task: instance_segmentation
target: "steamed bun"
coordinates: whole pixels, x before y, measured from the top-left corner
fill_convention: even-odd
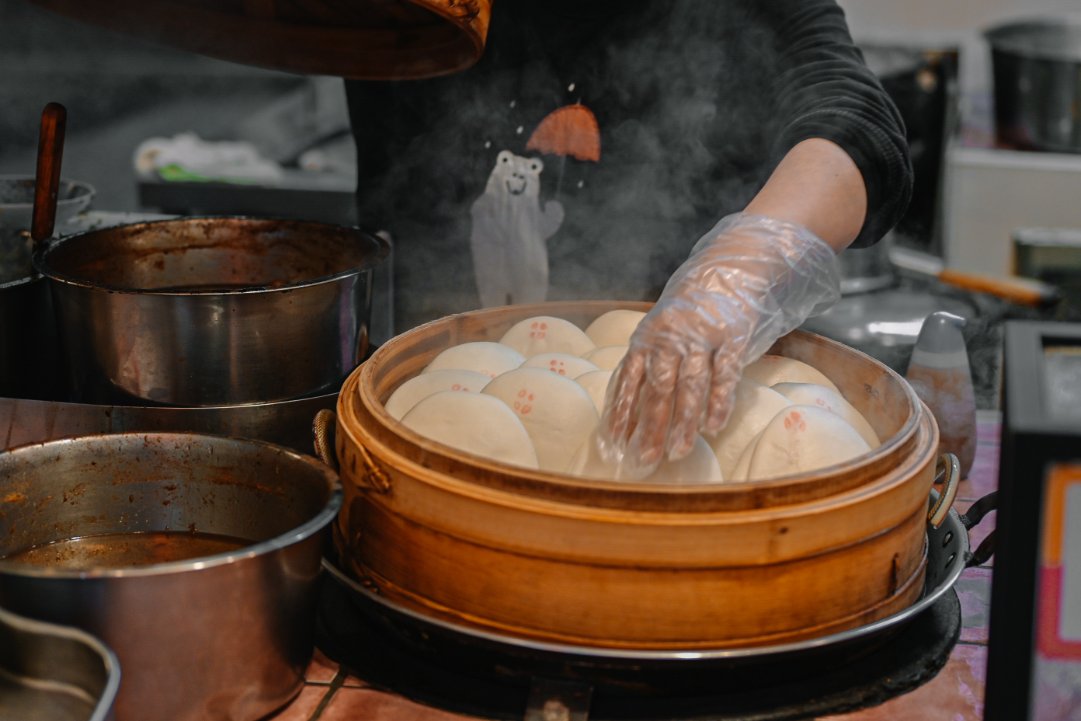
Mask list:
[[[812,366],[799,360],[777,355],[766,354],[744,368],[743,377],[768,386],[783,382],[790,382],[813,383],[828,387],[837,392],[837,387],[820,371]]]
[[[581,356],[595,347],[595,343],[579,328],[569,321],[551,316],[535,316],[518,322],[503,335],[499,342],[516,350],[526,358],[542,353],[559,352],[577,356]]]
[[[458,449],[494,460],[534,469],[538,468],[538,459],[528,433],[516,414],[501,401],[483,393],[465,393],[457,391],[440,391],[419,401],[401,420],[405,426],[430,439]]]
[[[599,368],[607,370],[612,370],[616,368],[628,351],[628,346],[624,345],[611,345],[607,346],[600,346],[587,353],[582,357],[593,363]]]
[[[776,415],[763,430],[754,443],[747,462],[746,478],[750,480],[765,480],[792,474],[816,470],[844,462],[868,452],[872,449],[855,429],[839,416],[816,405],[792,405]]]
[[[422,399],[441,391],[455,391],[480,392],[491,379],[488,375],[474,371],[455,369],[441,369],[419,374],[404,382],[391,394],[385,405],[387,412],[398,421]]]
[[[715,455],[702,437],[697,436],[691,451],[686,457],[676,461],[664,460],[652,474],[640,479],[633,479],[639,482],[678,485],[714,483],[723,481],[723,476]],[[579,476],[600,479],[631,480],[624,475],[618,465],[605,461],[597,449],[596,432],[590,434],[576,452],[566,472]]]
[[[772,388],[795,404],[819,406],[840,416],[860,434],[873,450],[881,444],[879,438],[864,416],[839,393],[821,385],[806,383],[786,383],[775,384]]]
[[[574,379],[585,373],[598,370],[598,366],[584,358],[564,353],[543,353],[527,358],[522,367],[539,367],[569,378]]]
[[[574,379],[578,383],[587,391],[598,413],[602,413],[606,398],[606,394],[609,383],[614,372],[613,370],[596,370],[581,375]]]
[[[736,467],[741,454],[744,450],[779,412],[793,403],[777,391],[747,378],[742,378],[735,387],[733,406],[728,422],[717,435],[707,440],[715,454],[725,478],[732,479],[737,478]]]
[[[507,405],[520,420],[533,442],[540,469],[561,472],[565,470],[582,440],[598,423],[598,414],[588,393],[575,381],[542,368],[522,367],[494,378],[481,393],[497,398]]]
[[[518,367],[525,361],[525,356],[510,347],[499,343],[484,341],[474,341],[452,346],[439,353],[424,370],[425,373],[442,369],[451,369],[470,370],[484,374],[491,378]]]
[[[588,325],[585,332],[596,346],[628,345],[631,336],[641,320],[645,316],[645,312],[623,309],[616,309],[602,314]]]

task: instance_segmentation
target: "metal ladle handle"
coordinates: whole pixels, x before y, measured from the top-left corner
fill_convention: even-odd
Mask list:
[[[59,103],[49,102],[42,111],[40,126],[36,173],[35,192],[32,216],[31,236],[36,244],[52,236],[54,228],[66,121],[66,109]]]

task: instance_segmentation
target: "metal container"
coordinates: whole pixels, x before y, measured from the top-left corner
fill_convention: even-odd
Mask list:
[[[387,241],[353,228],[313,222],[239,217],[192,217],[123,225],[70,236],[35,250],[34,265],[50,283],[73,399],[82,402],[144,403],[183,406],[226,405],[291,399],[332,392],[367,353],[372,270],[389,252]]]
[[[28,619],[0,608],[0,719],[12,721],[107,721],[113,718],[112,710],[120,679],[120,668],[115,654],[97,639],[77,629]]]
[[[321,409],[334,409],[338,393],[285,401],[221,406],[183,407],[104,405],[24,399],[0,398],[0,451],[23,445],[91,434],[145,431],[191,432],[249,438],[282,445],[306,454],[312,453],[312,420]]]
[[[173,433],[132,433],[81,437],[25,446],[0,454],[0,605],[18,614],[50,622],[76,626],[96,636],[114,650],[125,670],[115,707],[117,721],[255,720],[283,706],[300,690],[313,647],[314,603],[326,529],[341,505],[337,477],[325,464],[275,445],[223,437]],[[123,567],[121,558],[142,539],[156,538],[171,530],[173,539],[204,537],[241,539],[233,549],[182,560]],[[64,570],[51,561],[40,566],[15,559],[27,549],[55,550],[65,546],[42,546],[74,538],[88,538],[81,567],[93,566],[92,559],[108,557],[87,570]]]
[[[984,33],[990,46],[993,72],[996,135],[999,142],[1017,149],[1081,153],[1081,114],[1076,110],[1081,102],[1081,16],[1054,18],[1021,19],[994,26]]]
[[[55,399],[63,397],[62,368],[60,363],[54,316],[49,291],[42,277],[33,271],[28,234],[31,224],[36,179],[31,175],[0,175],[0,397]],[[56,223],[58,227],[86,208],[92,200],[95,190],[89,184],[61,178],[58,189]]]

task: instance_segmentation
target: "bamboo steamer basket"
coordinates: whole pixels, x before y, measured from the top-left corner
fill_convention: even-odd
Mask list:
[[[923,593],[929,497],[939,451],[935,421],[903,378],[876,360],[821,336],[797,331],[777,341],[771,352],[803,360],[823,371],[870,423],[884,443],[868,455],[815,472],[758,482],[678,486],[594,480],[515,467],[465,453],[419,436],[391,418],[382,405],[396,387],[422,370],[443,348],[470,340],[497,340],[516,322],[537,315],[559,316],[584,327],[595,317],[616,307],[647,311],[649,304],[594,301],[548,303],[473,311],[436,320],[392,339],[349,376],[338,398],[335,445],[345,499],[334,530],[336,550],[345,570],[391,603],[432,618],[523,639],[615,649],[719,649],[795,642],[858,627],[907,608]]]

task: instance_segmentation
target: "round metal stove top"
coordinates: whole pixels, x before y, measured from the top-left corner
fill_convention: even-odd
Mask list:
[[[904,625],[904,631],[872,636],[858,643],[812,648],[796,654],[697,659],[661,663],[532,652],[520,646],[488,642],[398,614],[330,578],[324,580],[317,619],[317,643],[323,652],[364,681],[432,707],[487,719],[596,719],[623,720],[674,719],[724,721],[775,721],[813,718],[875,705],[929,682],[945,663],[960,634],[961,623],[960,603],[952,587],[935,602]]]

